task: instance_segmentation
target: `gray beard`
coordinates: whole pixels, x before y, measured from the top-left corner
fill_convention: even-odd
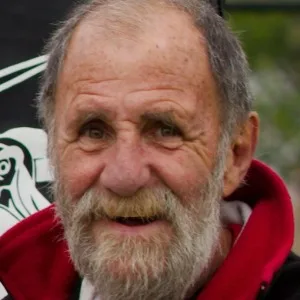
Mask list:
[[[202,285],[205,280],[203,276],[210,264],[212,257],[218,246],[220,227],[220,204],[222,185],[220,170],[217,171],[208,180],[199,193],[198,199],[187,199],[183,202],[179,199],[168,189],[164,187],[141,191],[132,197],[124,199],[117,196],[98,192],[92,189],[88,191],[76,202],[68,196],[62,185],[57,183],[54,187],[56,198],[56,206],[57,214],[65,229],[65,235],[69,248],[71,258],[79,274],[89,280],[99,295],[106,300],[141,300],[166,299],[181,300],[185,298],[190,291],[194,291]],[[91,229],[92,224],[97,220],[104,218],[104,211],[107,211],[106,205],[113,203],[128,213],[128,203],[134,203],[132,210],[142,212],[144,208],[144,201],[150,202],[145,206],[153,205],[152,210],[156,210],[172,225],[172,239],[166,244],[166,233],[162,232],[149,238],[140,237],[129,237],[117,240],[113,234],[106,232],[99,232],[96,239]],[[119,269],[126,270],[118,273]]]

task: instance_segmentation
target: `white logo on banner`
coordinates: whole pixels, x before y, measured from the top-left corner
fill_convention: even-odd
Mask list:
[[[16,85],[21,83],[26,80],[44,71],[47,65],[48,56],[47,55],[43,55],[14,65],[8,67],[1,70],[0,71],[0,79],[20,71],[25,70],[23,73],[5,82],[0,84],[0,93]]]
[[[47,142],[47,136],[44,130],[24,127],[9,130],[0,135],[0,235],[6,231],[21,220],[38,211],[48,206],[49,202],[39,191],[36,187],[36,183],[43,183],[51,181],[51,176],[49,171],[48,160],[46,156]]]

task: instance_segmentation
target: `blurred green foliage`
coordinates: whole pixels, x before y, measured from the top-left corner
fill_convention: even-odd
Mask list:
[[[259,112],[261,120],[261,133],[257,157],[270,164],[282,174],[286,180],[293,184],[299,182],[300,178],[300,11],[291,13],[277,12],[255,12],[246,10],[241,12],[227,13],[226,17],[229,21],[233,29],[239,36],[246,51],[252,72],[251,81],[255,102],[254,108]]]

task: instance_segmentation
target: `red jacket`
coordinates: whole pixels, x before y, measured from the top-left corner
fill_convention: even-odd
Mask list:
[[[261,289],[270,284],[276,271],[282,266],[289,253],[292,246],[294,232],[292,207],[289,195],[283,182],[270,168],[258,161],[253,161],[246,179],[247,184],[238,190],[228,199],[241,200],[249,204],[254,209],[241,235],[234,245],[226,259],[210,281],[196,298],[200,300],[254,300]],[[67,245],[62,238],[63,228],[55,221],[53,205],[19,223],[0,238],[0,280],[15,300],[65,300],[69,299],[77,275],[67,253]]]

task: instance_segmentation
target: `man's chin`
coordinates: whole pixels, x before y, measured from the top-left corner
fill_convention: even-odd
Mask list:
[[[136,260],[131,258],[124,258],[126,259],[107,262],[106,271],[107,276],[109,276],[113,279],[120,282],[136,282],[142,280],[152,280],[156,279],[163,274],[165,268],[164,268],[162,264],[158,265],[151,265],[147,262],[136,262]]]
[[[95,264],[98,264],[99,269],[106,272],[113,278],[126,281],[137,280],[147,276],[151,281],[151,277],[157,277],[164,272],[166,259],[168,256],[168,252],[171,246],[171,241],[173,233],[170,225],[164,221],[156,221],[146,225],[140,225],[130,226],[111,221],[96,221],[92,227],[93,236],[95,241],[95,251],[93,257]]]

